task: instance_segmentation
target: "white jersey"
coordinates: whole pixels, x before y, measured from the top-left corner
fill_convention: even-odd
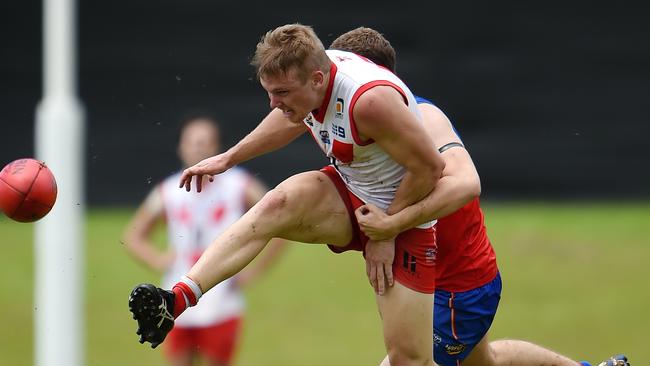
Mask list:
[[[356,54],[337,50],[326,50],[327,54],[333,63],[330,72],[330,81],[323,105],[314,113],[310,113],[304,120],[314,139],[334,165],[349,190],[366,203],[372,203],[385,211],[393,200],[396,192],[406,172],[405,168],[396,162],[373,141],[361,141],[357,132],[352,112],[357,99],[366,91],[376,86],[384,85],[393,87],[401,93],[410,111],[421,121],[421,116],[414,96],[405,84],[393,73]]]
[[[164,274],[162,286],[169,289],[186,273],[215,238],[245,213],[247,209],[245,190],[251,178],[243,169],[236,167],[214,177],[214,182],[205,182],[201,194],[194,191],[188,192],[178,188],[180,173],[174,174],[163,181],[152,194],[160,199],[166,220],[168,233],[168,244],[176,251],[176,257],[172,267]],[[232,280],[228,279],[206,292],[195,307],[187,309],[175,322],[177,326],[193,327],[210,325],[241,314],[244,308],[244,300],[240,291],[232,285]],[[156,210],[153,205],[149,204],[150,209]]]

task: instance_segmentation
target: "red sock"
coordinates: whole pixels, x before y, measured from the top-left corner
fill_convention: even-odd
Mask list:
[[[188,285],[182,282],[178,282],[177,284],[173,286],[172,290],[175,295],[173,314],[174,318],[177,318],[181,314],[189,307],[196,305],[197,301],[196,296]]]

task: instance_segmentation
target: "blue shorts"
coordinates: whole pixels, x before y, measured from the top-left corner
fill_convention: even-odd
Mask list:
[[[494,280],[485,285],[469,291],[452,293],[444,290],[436,290],[434,300],[434,344],[433,351],[435,362],[442,366],[458,366],[470,353],[476,345],[484,337],[491,325],[497,310],[502,287],[500,276],[498,272]]]

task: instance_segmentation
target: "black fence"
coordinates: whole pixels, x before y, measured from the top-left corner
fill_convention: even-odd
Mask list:
[[[519,2],[450,2],[394,3],[362,1],[321,4],[320,8],[305,1],[223,3],[215,1],[116,1],[108,2],[79,2],[79,91],[86,110],[88,127],[87,146],[88,199],[92,205],[132,204],[141,199],[152,184],[180,167],[175,152],[178,118],[190,108],[214,109],[224,126],[224,145],[231,146],[255,126],[268,111],[268,101],[248,62],[261,35],[275,26],[295,22],[312,25],[326,45],[341,33],[361,25],[378,29],[393,43],[398,53],[398,73],[416,93],[434,100],[454,122],[475,161],[482,179],[485,198],[629,199],[650,197],[650,114],[647,106],[650,99],[650,28],[645,9],[575,2],[554,6],[544,3],[525,5]],[[0,5],[5,21],[1,22],[0,92],[2,137],[0,160],[2,164],[19,157],[33,155],[34,109],[41,96],[41,3],[29,2],[6,2]],[[292,173],[321,167],[327,161],[306,135],[282,150],[243,165],[273,186]]]

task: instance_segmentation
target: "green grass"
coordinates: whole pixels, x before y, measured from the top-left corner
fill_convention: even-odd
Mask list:
[[[648,281],[650,277],[650,204],[518,204],[485,204],[488,231],[496,249],[504,283],[503,299],[491,332],[492,338],[518,338],[541,344],[572,357],[598,361],[613,352],[625,352],[635,364],[644,364],[650,357],[647,343],[650,320],[647,311],[650,301]],[[383,356],[383,344],[373,295],[366,281],[363,262],[358,254],[333,255],[322,246],[295,244],[265,278],[247,289],[248,313],[237,365],[377,365]],[[99,210],[89,212],[86,251],[86,364],[96,366],[162,364],[162,353],[139,344],[126,305],[129,290],[138,282],[157,281],[156,275],[143,269],[126,254],[120,242],[121,232],[129,217],[128,210]],[[0,313],[3,319],[0,335],[0,364],[28,365],[33,363],[33,264],[32,225],[15,223],[3,217],[0,221]]]

